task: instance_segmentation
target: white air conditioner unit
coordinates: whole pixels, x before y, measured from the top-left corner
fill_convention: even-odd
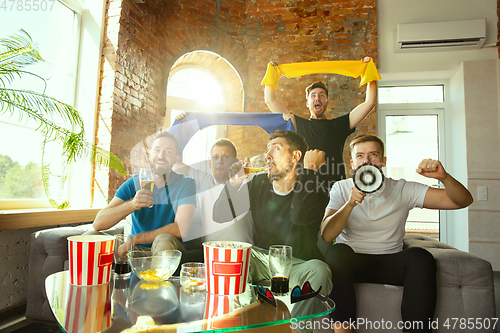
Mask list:
[[[396,39],[396,52],[441,51],[467,49],[480,49],[484,43],[486,35],[486,18],[480,19],[474,19],[454,21],[436,22],[401,24],[397,24]]]

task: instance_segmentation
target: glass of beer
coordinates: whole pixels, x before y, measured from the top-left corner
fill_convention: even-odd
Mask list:
[[[286,295],[289,291],[289,280],[291,272],[293,260],[292,257],[292,247],[287,245],[274,245],[269,248],[269,266],[272,279],[271,280],[271,292],[276,295],[281,296]]]
[[[249,174],[261,172],[267,170],[267,162],[266,158],[267,154],[263,154],[257,155],[250,158],[246,158],[243,162],[239,161],[235,163],[230,167],[229,172],[229,176],[231,179],[235,179],[244,174],[238,174],[243,166],[243,168],[245,174]]]
[[[150,191],[151,192],[153,192],[154,184],[154,169],[150,168],[142,168],[141,167],[139,176],[141,189],[146,189]],[[149,208],[153,207],[153,205],[152,204]]]
[[[246,174],[253,173],[257,173],[263,171],[267,168],[267,163],[266,158],[267,154],[261,154],[259,155],[253,156],[253,157],[249,159],[249,162],[244,164],[245,175]]]
[[[114,272],[121,278],[125,278],[129,277],[131,272],[131,268],[129,264],[126,256],[128,252],[133,249],[133,239],[132,235],[128,234],[115,234],[114,253]]]

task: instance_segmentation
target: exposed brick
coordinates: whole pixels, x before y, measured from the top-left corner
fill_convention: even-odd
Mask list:
[[[111,148],[121,158],[129,161],[129,147],[160,128],[165,107],[165,88],[169,69],[177,59],[188,52],[199,49],[209,50],[225,58],[237,71],[243,83],[243,88],[239,77],[230,71],[222,71],[214,59],[204,59],[202,64],[216,73],[226,89],[227,102],[236,104],[227,108],[233,112],[269,112],[263,100],[263,88],[260,84],[268,61],[272,60],[281,63],[304,61],[361,59],[365,54],[376,58],[377,41],[376,24],[376,1],[339,0],[277,1],[261,0],[211,1],[171,0],[153,5],[147,3],[134,5],[111,0],[108,4],[109,10],[106,19],[112,24],[107,27],[103,61],[102,85],[99,110],[109,120],[97,133],[97,141],[106,136],[106,128],[112,129]],[[277,95],[285,104],[299,115],[309,116],[304,104],[303,88],[314,79],[326,80],[329,85],[338,87],[330,100],[330,116],[344,114],[364,99],[363,88],[358,89],[358,80],[349,78],[339,84],[329,76],[315,75],[294,79],[283,78],[280,82],[283,92]],[[259,129],[229,127],[226,134],[237,144],[242,157],[258,153],[265,149],[266,135]],[[124,179],[109,172],[109,194],[111,197]],[[365,121],[363,129],[374,130],[375,124],[374,116]],[[243,110],[236,94],[231,91],[244,92],[245,98]],[[128,127],[132,124],[138,129],[133,131]],[[109,112],[111,104],[112,108],[111,118]]]

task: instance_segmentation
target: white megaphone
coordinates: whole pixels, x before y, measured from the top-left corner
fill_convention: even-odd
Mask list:
[[[382,187],[385,178],[381,169],[377,165],[369,163],[361,165],[355,170],[353,178],[354,184],[359,191],[366,193],[374,193]]]

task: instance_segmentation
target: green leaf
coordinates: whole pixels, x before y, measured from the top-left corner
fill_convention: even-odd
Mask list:
[[[20,29],[19,33],[0,39],[0,114],[8,113],[10,117],[17,117],[20,121],[26,118],[35,121],[36,125],[35,131],[40,132],[44,137],[42,144],[41,176],[45,194],[52,206],[61,209],[69,207],[68,201],[60,203],[53,199],[50,192],[50,183],[51,173],[49,164],[44,162],[46,143],[56,143],[60,145],[64,157],[63,174],[53,176],[62,177],[62,182],[66,180],[70,164],[81,158],[89,158],[91,162],[101,166],[109,167],[116,170],[124,177],[127,173],[121,161],[113,154],[86,141],[85,136],[84,122],[79,113],[74,107],[42,93],[29,90],[7,88],[7,85],[24,75],[29,75],[38,77],[45,83],[44,79],[26,69],[27,66],[44,61],[38,50],[37,46],[26,31]]]
[[[33,41],[30,36],[25,30],[21,29],[19,33],[4,38],[0,38],[0,83],[5,86],[6,82],[12,82],[16,76],[20,77],[23,68],[30,65],[40,62],[44,60],[39,53],[37,45]]]

